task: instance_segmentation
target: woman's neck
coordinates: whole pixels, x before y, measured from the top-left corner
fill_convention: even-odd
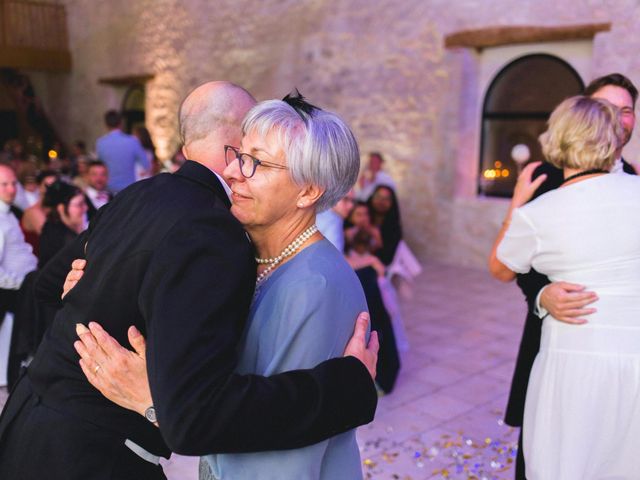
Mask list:
[[[564,167],[563,172],[563,176],[565,180],[562,185],[568,185],[579,182],[586,179],[605,173],[607,173],[607,171],[603,169],[580,169]],[[583,175],[579,174],[586,173]],[[572,178],[574,176],[578,177]]]
[[[247,231],[254,245],[256,257],[261,258],[272,258],[276,257],[282,253],[284,249],[300,236],[305,231],[315,224],[315,213],[287,221],[280,221],[273,225],[262,227],[247,228]],[[315,233],[300,249],[305,247],[319,239],[319,234]]]

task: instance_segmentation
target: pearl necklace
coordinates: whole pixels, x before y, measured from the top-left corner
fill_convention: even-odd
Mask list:
[[[255,259],[258,264],[269,264],[269,266],[257,277],[256,286],[260,284],[269,274],[270,272],[286,258],[292,255],[312,236],[319,230],[315,224],[306,230],[290,243],[278,256],[271,258],[260,258],[256,257]]]

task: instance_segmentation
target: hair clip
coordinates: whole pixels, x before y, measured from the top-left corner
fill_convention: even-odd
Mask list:
[[[311,115],[314,110],[320,110],[319,108],[307,102],[303,96],[300,93],[296,87],[294,90],[283,98],[282,100],[289,105],[305,120],[305,116],[301,113],[303,112],[307,115]]]

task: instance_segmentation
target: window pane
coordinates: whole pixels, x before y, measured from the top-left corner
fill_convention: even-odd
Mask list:
[[[512,119],[500,120],[490,119],[483,122],[483,146],[479,188],[479,193],[491,196],[511,197],[520,169],[511,156],[513,147],[517,145],[526,145],[530,153],[530,161],[541,161],[543,157],[537,137],[546,130],[546,120],[534,119]]]

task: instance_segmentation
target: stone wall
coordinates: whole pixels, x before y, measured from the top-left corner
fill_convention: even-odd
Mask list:
[[[245,86],[259,99],[281,97],[296,85],[312,102],[341,114],[353,128],[364,154],[373,149],[385,153],[388,169],[397,180],[407,241],[420,257],[467,265],[482,266],[507,205],[501,200],[475,198],[474,183],[478,164],[479,106],[482,102],[480,54],[470,49],[444,50],[444,36],[459,30],[500,25],[563,25],[581,23],[612,22],[611,32],[598,34],[593,41],[591,72],[593,76],[620,70],[640,84],[640,38],[635,34],[640,8],[634,0],[566,2],[547,0],[405,0],[401,2],[360,0],[112,0],[103,3],[92,0],[66,0],[74,72],[63,76],[37,75],[34,84],[65,139],[83,138],[91,145],[103,131],[101,115],[107,108],[119,108],[124,89],[97,83],[100,78],[153,74],[147,85],[147,123],[162,156],[167,157],[177,146],[177,108],[184,95],[195,86],[210,79],[227,79]],[[640,146],[636,138],[628,148],[627,157],[635,158]]]

